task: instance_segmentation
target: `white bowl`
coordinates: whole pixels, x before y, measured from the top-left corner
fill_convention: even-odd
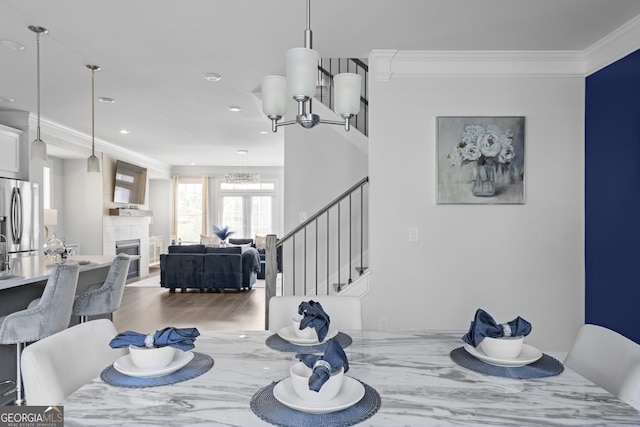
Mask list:
[[[312,369],[307,367],[304,363],[300,362],[290,367],[290,374],[293,388],[297,395],[302,399],[306,401],[327,401],[333,399],[338,393],[342,385],[344,375],[344,367],[332,374],[328,380],[324,383],[318,392],[309,389],[309,378],[312,373]]]
[[[296,336],[301,339],[307,340],[311,340],[318,339],[317,331],[312,327],[308,327],[300,330],[300,321],[302,320],[303,316],[294,316],[292,319],[292,328]]]
[[[482,351],[488,356],[493,358],[506,360],[515,359],[521,352],[524,340],[524,336],[514,336],[510,337],[506,337],[494,338],[486,337],[481,341],[479,345]]]
[[[129,348],[130,353],[133,364],[140,369],[145,370],[150,370],[163,368],[169,365],[173,359],[175,352],[175,348],[169,346],[149,348],[130,345]]]

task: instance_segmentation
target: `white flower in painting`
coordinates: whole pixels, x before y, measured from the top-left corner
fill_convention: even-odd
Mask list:
[[[483,134],[487,132],[484,127],[477,125],[465,125],[465,130],[462,138],[462,142],[466,145],[471,144],[475,144],[478,142],[478,138]]]
[[[477,160],[481,155],[482,154],[480,148],[475,144],[467,144],[462,150],[462,156],[464,160],[473,161]]]
[[[463,159],[463,157],[459,148],[455,147],[452,151],[447,157],[449,160],[452,166],[458,165],[458,164],[462,163]]]
[[[485,133],[478,138],[478,145],[482,154],[486,157],[495,157],[501,152],[502,148],[498,138],[495,134],[491,133]]]
[[[516,156],[516,152],[513,146],[513,131],[509,129],[504,131],[495,125],[482,126],[478,125],[465,125],[461,138],[448,157],[452,166],[473,163],[480,165],[493,165],[500,171],[504,173],[508,173],[511,163]]]
[[[515,153],[512,146],[510,144],[509,146],[503,147],[498,157],[498,161],[501,163],[505,164],[509,164],[514,158],[515,157]]]

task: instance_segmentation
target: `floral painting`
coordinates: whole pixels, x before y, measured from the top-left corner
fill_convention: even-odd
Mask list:
[[[524,117],[437,117],[437,174],[438,182],[437,203],[442,204],[524,204]]]

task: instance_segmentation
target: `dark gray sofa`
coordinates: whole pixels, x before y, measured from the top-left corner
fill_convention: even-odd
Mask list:
[[[198,289],[202,292],[209,289],[215,289],[221,291],[228,289],[235,289],[239,291],[244,288],[251,289],[256,280],[257,274],[260,269],[260,262],[259,255],[256,249],[251,247],[210,247],[202,245],[174,245],[169,247],[168,254],[160,254],[160,284],[174,292],[176,288],[180,288],[184,293],[187,288]]]

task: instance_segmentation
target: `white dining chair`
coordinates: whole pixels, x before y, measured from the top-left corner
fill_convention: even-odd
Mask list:
[[[126,348],[113,349],[109,345],[110,340],[116,336],[118,332],[112,322],[107,319],[97,319],[76,325],[41,340],[26,347],[22,353],[22,371],[24,387],[29,405],[53,405],[58,404],[66,397],[82,386],[100,375],[101,371],[127,352]]]
[[[573,370],[616,396],[621,400],[640,410],[640,345],[614,331],[601,326],[590,324],[584,324],[581,328],[564,362],[565,366]]]
[[[339,331],[344,330],[362,330],[362,313],[361,302],[359,298],[354,296],[347,296],[331,295],[329,296],[273,296],[269,301],[269,313],[268,317],[269,321],[268,329],[274,332],[284,327],[291,325],[292,318],[297,312],[299,304],[303,301],[307,301],[311,300],[319,302],[330,318],[330,325]]]

